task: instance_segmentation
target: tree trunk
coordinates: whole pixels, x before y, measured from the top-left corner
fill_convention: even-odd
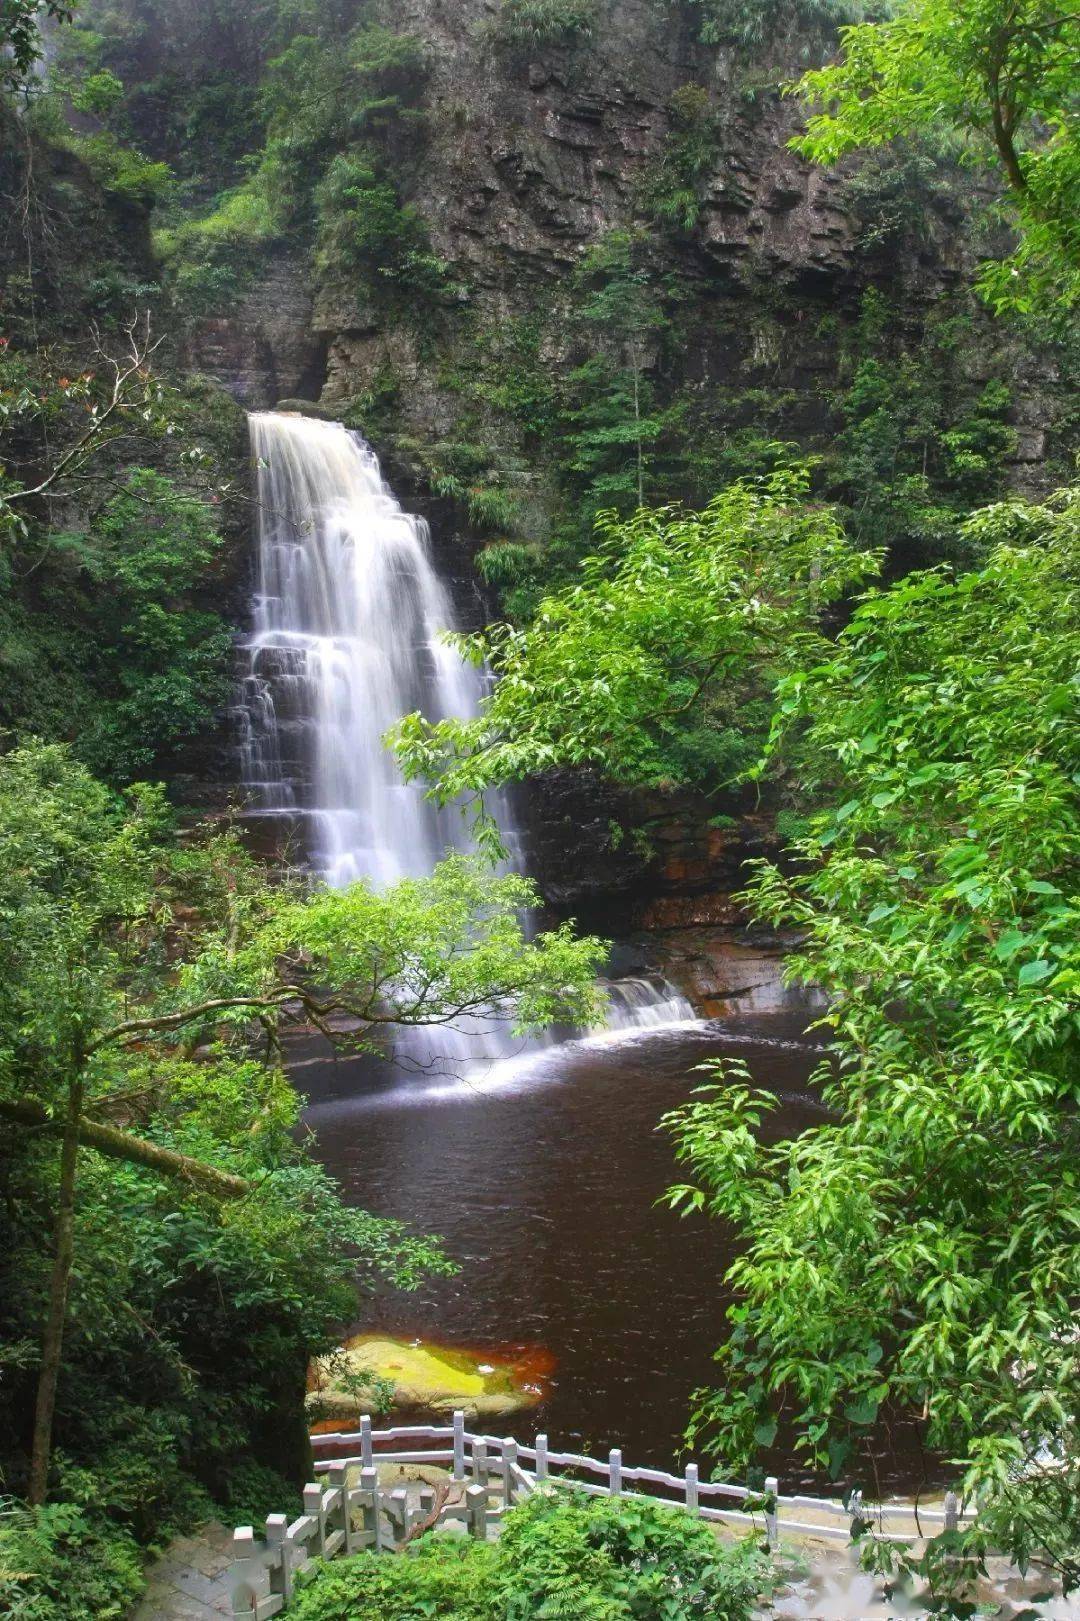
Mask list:
[[[251,1192],[251,1183],[241,1177],[100,1122],[81,1116],[78,1123],[78,1133],[82,1145],[110,1157],[186,1181],[217,1198],[242,1198]],[[66,1123],[53,1119],[42,1106],[28,1099],[0,1101],[0,1118],[6,1117],[33,1128],[55,1133],[66,1132]]]
[[[70,1280],[74,1254],[74,1218],[80,1126],[84,1086],[81,1070],[69,1085],[68,1102],[63,1129],[58,1202],[55,1230],[55,1253],[50,1283],[48,1311],[43,1339],[35,1412],[28,1496],[31,1504],[40,1505],[46,1500],[51,1452],[53,1421],[60,1368]]]

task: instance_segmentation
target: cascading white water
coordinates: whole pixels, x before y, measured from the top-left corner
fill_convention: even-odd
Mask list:
[[[469,848],[467,829],[455,809],[439,810],[417,784],[406,784],[381,739],[403,714],[419,709],[430,719],[476,714],[485,677],[439,639],[454,623],[453,605],[431,562],[429,528],[423,519],[405,513],[382,477],[376,456],[363,439],[340,424],[291,414],[254,413],[249,424],[256,468],[258,578],[240,709],[242,771],[250,808],[255,815],[301,817],[309,824],[309,857],[331,885],[364,878],[382,887],[404,876],[427,874],[449,848]],[[652,1027],[694,1016],[687,1002],[660,980],[640,979],[613,982],[609,1029]],[[455,1057],[501,1057],[514,1045],[501,1031],[468,1031],[464,1045],[449,1031],[439,1035]],[[496,803],[505,845],[513,851],[518,841],[507,804]]]
[[[612,982],[609,987],[609,1011],[606,1028],[613,1030],[655,1028],[696,1019],[690,1002],[669,984],[654,977],[626,977]]]
[[[250,718],[244,749],[244,775],[256,809],[311,817],[311,858],[332,885],[366,877],[381,887],[403,876],[426,874],[461,836],[460,818],[436,808],[419,785],[405,783],[382,741],[385,731],[404,714],[418,708],[431,718],[475,713],[483,677],[438,638],[454,620],[449,597],[431,565],[427,524],[404,512],[385,483],[371,448],[341,425],[298,416],[260,413],[251,416],[251,434],[258,472],[258,580],[245,707]]]

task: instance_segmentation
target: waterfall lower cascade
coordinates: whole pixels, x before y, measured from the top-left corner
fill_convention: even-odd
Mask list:
[[[297,819],[306,828],[307,856],[332,886],[365,878],[381,888],[402,877],[424,875],[451,848],[469,848],[465,827],[456,810],[436,807],[419,784],[406,784],[381,739],[401,715],[420,709],[429,719],[474,715],[484,690],[484,676],[439,639],[455,623],[452,599],[434,569],[427,522],[403,511],[365,440],[339,423],[285,413],[253,413],[248,420],[257,475],[257,586],[239,710],[242,773],[251,815]],[[612,984],[610,1029],[652,1027],[694,1016],[688,1004],[663,982],[645,978]],[[509,1038],[488,1032],[475,1056],[495,1057],[510,1049]],[[497,806],[507,848],[518,843],[507,805]]]

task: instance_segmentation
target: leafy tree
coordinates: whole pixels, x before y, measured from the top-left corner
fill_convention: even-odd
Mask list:
[[[214,565],[222,542],[210,506],[152,469],[134,469],[93,519],[88,533],[54,537],[57,559],[75,567],[77,582],[64,607],[73,616],[81,585],[85,593],[83,614],[87,637],[85,664],[98,698],[78,741],[79,756],[112,781],[124,781],[152,765],[159,756],[200,733],[228,699],[233,631],[222,615],[192,605],[193,594]]]
[[[122,349],[112,353],[95,336],[90,367],[66,376],[54,356],[13,348],[9,336],[0,336],[0,427],[10,448],[0,462],[0,545],[27,536],[27,517],[44,498],[74,498],[93,485],[109,482],[113,469],[107,454],[117,441],[147,443],[174,430],[175,396],[153,369],[153,358],[162,340],[152,338],[148,321],[135,320],[126,327]]]
[[[840,60],[805,75],[796,89],[818,109],[792,145],[816,161],[831,164],[849,152],[876,147],[898,138],[954,131],[975,159],[992,161],[1007,182],[1020,243],[1012,256],[985,265],[980,286],[996,309],[1041,310],[1072,306],[1080,294],[1080,155],[1076,131],[1076,63],[1080,56],[1080,17],[1060,0],[978,0],[971,6],[952,0],[909,0],[894,17],[844,29]]]
[[[274,1052],[283,1026],[305,1019],[346,1047],[373,1047],[372,1031],[450,1022],[463,1016],[516,1019],[523,1029],[564,1019],[587,1023],[596,1009],[591,977],[600,955],[596,940],[574,940],[568,926],[526,941],[521,913],[535,898],[527,881],[490,877],[461,857],[449,860],[432,875],[377,896],[365,886],[306,894],[287,884],[271,885],[229,840],[174,852],[164,837],[160,796],[140,790],[126,809],[59,748],[30,746],[0,759],[0,1116],[61,1138],[54,1255],[42,1343],[29,1489],[31,1502],[44,1500],[74,1251],[79,1142],[129,1162],[191,1181],[217,1198],[241,1198],[252,1191],[248,1180],[206,1160],[96,1124],[93,1114],[128,1085],[132,1052],[215,1035],[246,1052],[260,1027]],[[174,909],[183,895],[192,915],[179,921]]]
[[[407,775],[429,779],[439,800],[482,794],[487,788],[562,764],[595,764],[623,782],[728,781],[755,758],[768,727],[770,678],[793,662],[825,651],[816,616],[875,567],[874,559],[851,548],[831,511],[806,503],[809,470],[789,467],[759,482],[738,482],[720,493],[703,512],[641,510],[625,521],[610,513],[597,524],[598,551],[583,561],[577,582],[544,599],[529,627],[496,626],[479,635],[457,639],[467,657],[488,662],[498,680],[478,719],[429,722],[414,714],[398,725],[394,741]]]
[[[795,869],[760,865],[749,897],[758,916],[804,934],[791,977],[826,991],[834,1060],[820,1078],[832,1118],[790,1143],[763,1142],[758,1131],[776,1100],[750,1089],[735,1070],[668,1120],[697,1182],[672,1196],[734,1222],[748,1243],[727,1278],[739,1291],[730,1338],[718,1353],[725,1385],[703,1398],[693,1425],[734,1462],[772,1439],[780,1416],[794,1427],[810,1460],[855,1483],[871,1465],[878,1415],[901,1412],[919,1427],[928,1450],[952,1461],[981,1509],[980,1528],[950,1547],[979,1557],[989,1545],[1053,1562],[1069,1587],[1080,1583],[1077,1474],[1080,1385],[1075,1347],[1075,1306],[1080,1286],[1077,1108],[1080,818],[1076,672],[1080,664],[1080,497],[1065,491],[1042,507],[1009,502],[977,513],[968,524],[972,543],[990,548],[985,568],[957,576],[944,569],[917,574],[864,600],[829,658],[781,681],[772,752],[786,747],[805,782],[831,804],[794,843]]]

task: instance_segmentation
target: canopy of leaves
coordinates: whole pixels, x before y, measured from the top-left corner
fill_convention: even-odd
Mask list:
[[[591,978],[602,952],[599,941],[575,938],[569,925],[529,938],[522,914],[537,899],[530,883],[516,876],[493,877],[477,862],[450,856],[429,878],[409,880],[382,894],[361,883],[342,890],[271,884],[229,835],[175,850],[169,840],[162,798],[157,791],[138,790],[126,808],[56,746],[28,746],[0,759],[0,1094],[33,1095],[48,1104],[77,1052],[97,1065],[97,1084],[108,1091],[131,1044],[179,1031],[187,1041],[223,1028],[241,1037],[255,1018],[273,1039],[279,1026],[299,1018],[345,1016],[360,1028],[340,1039],[356,1047],[374,1027],[448,1023],[461,1018],[513,1019],[521,1030],[560,1020],[588,1025],[597,1013]],[[173,910],[197,906],[197,920],[177,925]]]
[[[478,719],[428,721],[416,714],[398,726],[394,742],[408,775],[427,777],[439,799],[482,794],[489,787],[562,765],[595,764],[622,781],[655,784],[700,779],[706,728],[712,780],[732,776],[755,756],[768,724],[766,695],[771,677],[824,647],[816,623],[822,609],[875,569],[874,558],[851,548],[831,511],[805,502],[809,471],[792,467],[759,482],[743,481],[723,490],[703,512],[643,510],[624,522],[609,513],[597,526],[599,549],[582,563],[577,583],[544,600],[528,628],[499,626],[458,643],[476,662],[487,661],[498,680]]]
[[[836,1068],[822,1078],[834,1118],[789,1144],[763,1145],[756,1130],[772,1101],[734,1077],[668,1121],[699,1185],[674,1193],[736,1222],[750,1243],[728,1276],[743,1296],[720,1357],[726,1385],[703,1400],[697,1421],[730,1460],[771,1439],[780,1412],[797,1426],[801,1446],[836,1475],[862,1480],[882,1410],[902,1410],[920,1425],[927,1448],[954,1461],[985,1506],[984,1533],[1023,1559],[1038,1550],[1077,1583],[1076,1467],[1080,1402],[1074,1316],[1080,1285],[1077,1082],[1080,1047],[1078,930],[1080,582],[1080,498],[1066,491],[1041,508],[1009,502],[974,515],[970,538],[991,549],[985,568],[955,577],[944,569],[916,575],[864,601],[828,659],[782,682],[773,749],[788,748],[806,780],[832,803],[795,847],[796,871],[762,865],[750,895],[758,916],[805,933],[791,977],[827,991]]]
[[[282,1074],[277,1035],[288,1024],[311,1019],[341,1048],[386,1049],[394,1026],[499,1018],[524,1029],[554,1021],[590,1024],[599,1014],[593,977],[603,948],[565,928],[530,936],[524,914],[536,899],[530,884],[458,857],[384,895],[360,885],[336,892],[267,875],[229,834],[176,836],[161,790],[141,788],[120,800],[56,745],[29,745],[0,756],[0,1179],[5,1190],[0,1270],[0,1467],[13,1490],[24,1484],[30,1396],[50,1276],[57,1142],[50,1128],[78,1078],[83,1121],[69,1318],[59,1389],[53,1482],[65,1505],[86,1514],[68,1529],[106,1563],[117,1548],[97,1545],[102,1515],[112,1516],[116,1536],[145,1540],[191,1513],[196,1485],[227,1498],[235,1456],[255,1457],[297,1474],[304,1465],[304,1376],[309,1357],[330,1352],[357,1311],[357,1281],[409,1287],[448,1264],[432,1242],[340,1202],[336,1188],[295,1140],[301,1102]],[[73,1554],[47,1511],[18,1543],[44,1536],[56,1553],[47,1570]],[[99,1158],[92,1129],[112,1128],[112,1155]],[[169,557],[148,551],[139,570],[169,572]],[[169,1176],[141,1151],[146,1145],[172,1156]],[[213,1198],[214,1174],[234,1179],[228,1201]]]
[[[796,89],[818,108],[793,146],[818,162],[832,163],[849,152],[875,147],[899,137],[955,132],[966,144],[972,158],[997,164],[1008,184],[1020,244],[1010,258],[985,265],[981,287],[995,308],[1050,311],[1056,306],[1072,306],[1080,295],[1080,143],[1077,136],[1078,93],[1076,64],[1080,57],[1080,16],[1057,0],[974,0],[908,0],[893,18],[844,29],[840,60],[805,76]]]

